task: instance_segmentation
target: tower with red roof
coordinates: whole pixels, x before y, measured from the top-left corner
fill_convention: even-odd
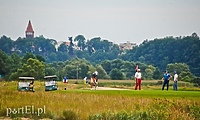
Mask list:
[[[32,26],[31,21],[29,20],[27,28],[25,32],[26,36],[26,38],[34,38],[34,32]]]

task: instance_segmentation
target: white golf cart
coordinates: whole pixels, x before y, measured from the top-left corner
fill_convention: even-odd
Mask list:
[[[18,82],[18,89],[17,87],[18,91],[29,91],[34,92],[34,84],[33,86],[34,82],[34,79],[36,78],[32,77],[19,77]]]
[[[56,85],[57,76],[55,75],[51,76],[46,76],[44,77],[45,81],[45,91],[51,91],[59,89],[58,88],[57,83]]]

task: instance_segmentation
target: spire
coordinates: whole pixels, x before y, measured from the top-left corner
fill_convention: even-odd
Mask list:
[[[30,19],[27,27],[26,32],[34,32],[32,26]]]
[[[26,34],[26,38],[34,38],[34,32],[32,26],[31,21],[29,20],[27,28],[25,32]]]

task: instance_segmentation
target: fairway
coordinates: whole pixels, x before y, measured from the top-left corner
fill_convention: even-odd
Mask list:
[[[104,90],[100,89],[94,90],[90,90],[90,86],[82,84],[74,84],[70,83],[68,84],[58,83],[59,89],[60,90],[44,92],[44,83],[42,82],[36,81],[35,86],[35,92],[21,92],[16,89],[17,82],[1,82],[0,87],[0,117],[4,119],[5,118],[22,118],[27,117],[33,119],[51,119],[60,120],[70,118],[75,118],[78,120],[90,120],[103,119],[107,118],[115,120],[121,119],[127,117],[127,118],[142,119],[147,119],[151,120],[158,119],[198,119],[200,116],[200,100],[200,91],[177,91],[169,90],[169,91],[157,89],[153,90],[143,89],[145,90],[135,90],[131,87],[126,88],[113,88],[113,90],[107,89],[110,87],[101,87],[106,89]],[[28,115],[25,111],[21,111],[22,108],[26,108],[28,106],[29,110],[35,110],[34,112],[30,111]],[[16,112],[10,111],[16,109],[21,109]],[[68,88],[65,90],[62,88]],[[175,112],[177,114],[172,114]]]
[[[139,90],[141,91],[137,90],[71,90],[67,91],[63,91],[61,92],[65,92],[69,93],[67,92],[78,93],[87,93],[96,94],[113,95],[125,95],[135,97],[148,97],[155,98],[153,97],[157,98],[161,97],[168,98],[182,98],[186,99],[184,98],[193,99],[200,99],[200,92],[198,91],[176,91],[168,90],[170,91],[162,90],[164,91],[160,90]]]

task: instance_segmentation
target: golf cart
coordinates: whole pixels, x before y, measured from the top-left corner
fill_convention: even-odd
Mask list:
[[[58,88],[58,87],[56,83],[57,76],[55,75],[51,76],[46,76],[44,77],[45,81],[45,91],[50,91],[59,89]]]
[[[34,92],[34,88],[33,83],[34,85],[34,79],[36,78],[32,77],[19,77],[18,82],[18,91],[29,91]]]

